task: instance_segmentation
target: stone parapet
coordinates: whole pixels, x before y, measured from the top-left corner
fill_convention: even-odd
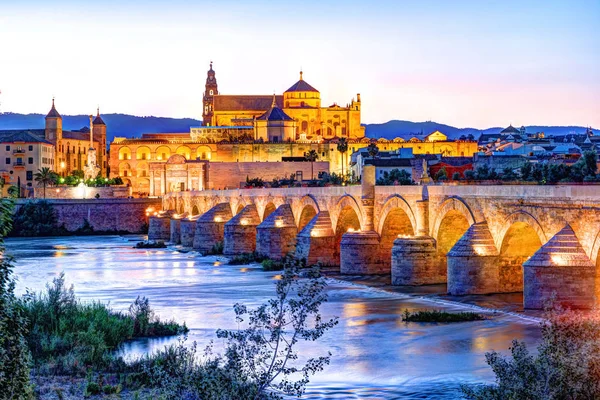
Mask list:
[[[380,249],[380,237],[375,231],[361,231],[359,232],[348,232],[343,235],[340,246],[340,272],[343,274],[384,274],[390,272],[390,264],[382,259]]]
[[[339,254],[336,248],[336,239],[332,229],[330,216],[328,211],[321,211],[301,230],[296,239],[296,248],[295,257],[306,260],[307,265],[313,265],[318,263],[322,263],[328,265],[339,265]]]
[[[215,206],[202,215],[196,222],[196,229],[193,241],[193,248],[203,253],[210,251],[215,244],[224,241],[224,229],[225,223],[229,221],[232,217],[231,206],[227,203],[220,203]]]
[[[257,227],[256,246],[256,251],[260,254],[269,258],[277,260],[281,259],[288,254],[295,252],[296,244],[296,237],[298,233],[291,207],[289,204],[283,204],[272,213]]]
[[[226,255],[237,255],[256,251],[256,241],[257,227],[261,221],[255,204],[249,204],[243,208],[241,212],[236,215],[227,222],[224,227],[224,249],[223,253]]]
[[[595,298],[595,282],[596,276],[595,265],[590,261],[571,227],[567,225],[544,245],[528,260],[523,264],[524,270],[524,307],[528,309],[543,309],[551,299],[561,305],[573,308],[581,308],[585,309],[593,307]]]
[[[418,236],[414,237],[403,237],[395,240],[392,250],[391,271],[392,285],[422,285],[442,283],[446,282],[446,270],[445,266],[440,264],[440,260],[437,252],[435,239],[428,236]]]

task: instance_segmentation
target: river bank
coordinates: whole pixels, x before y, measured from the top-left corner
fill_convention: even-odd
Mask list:
[[[485,352],[493,349],[506,352],[513,338],[521,340],[534,347],[539,338],[538,324],[506,313],[496,313],[486,320],[453,324],[407,323],[402,321],[402,312],[429,309],[464,311],[465,304],[446,303],[444,296],[428,288],[419,288],[426,292],[398,293],[380,277],[338,277],[327,272],[331,279],[327,291],[330,300],[322,308],[324,318],[338,316],[341,322],[320,341],[300,349],[301,356],[310,357],[332,351],[332,364],[312,379],[304,398],[360,399],[451,399],[460,398],[460,385],[493,381],[493,374],[485,362]],[[19,239],[7,239],[8,252],[16,258],[17,291],[23,293],[25,289],[38,290],[64,270],[67,282],[74,285],[76,295],[84,300],[108,301],[115,310],[125,309],[138,295],[147,296],[160,316],[186,323],[190,330],[187,343],[197,342],[200,349],[215,339],[215,329],[233,329],[237,327],[232,307],[235,302],[254,308],[273,296],[277,272],[264,272],[259,264],[240,266],[225,265],[221,257],[202,257],[196,252],[183,252],[175,247],[153,250],[132,249],[139,237],[108,236]],[[128,343],[121,350],[125,357],[136,357],[160,349],[178,339],[143,339]],[[217,340],[215,344],[217,352],[220,344]]]

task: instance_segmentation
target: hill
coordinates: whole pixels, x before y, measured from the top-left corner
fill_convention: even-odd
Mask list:
[[[128,138],[139,137],[144,133],[180,133],[189,132],[190,126],[201,126],[201,121],[189,118],[172,118],[148,116],[142,117],[123,114],[103,114],[102,117],[107,125],[107,139],[110,143],[115,136]],[[440,131],[454,139],[471,134],[477,138],[481,133],[496,133],[501,131],[504,127],[494,127],[485,129],[465,128],[457,128],[452,126],[430,121],[424,122],[415,122],[399,120],[394,120],[379,124],[365,124],[367,137],[375,138],[383,137],[389,139],[400,137],[407,139],[411,137],[422,137],[436,130]],[[36,114],[1,113],[0,118],[0,129],[12,129],[43,128],[45,115]],[[526,126],[528,132],[544,132],[548,135],[560,135],[570,133],[584,133],[586,128],[582,126]],[[89,117],[84,115],[77,115],[71,116],[63,115],[63,129],[68,130],[75,130],[89,125]]]

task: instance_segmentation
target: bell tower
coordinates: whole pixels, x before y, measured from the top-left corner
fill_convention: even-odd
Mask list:
[[[210,63],[210,68],[207,73],[207,77],[205,86],[205,90],[203,98],[203,125],[206,126],[210,125],[213,117],[214,96],[218,94],[218,88],[217,81],[215,77],[215,72],[212,67],[212,60]]]

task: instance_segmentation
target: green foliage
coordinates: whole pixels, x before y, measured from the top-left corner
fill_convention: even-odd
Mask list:
[[[383,176],[376,180],[376,184],[379,185],[391,186],[392,185],[410,185],[414,184],[411,174],[404,170],[394,169],[390,171],[384,171]]]
[[[7,192],[9,198],[18,198],[19,196],[19,188],[16,186],[12,185],[8,187]]]
[[[237,330],[218,330],[216,336],[227,341],[223,364],[227,371],[237,377],[244,377],[257,386],[257,399],[266,397],[279,398],[276,393],[301,397],[310,376],[322,370],[329,362],[331,354],[306,360],[305,364],[300,364],[295,348],[299,341],[316,341],[337,324],[337,318],[323,320],[320,311],[320,305],[328,299],[325,291],[326,281],[319,273],[317,269],[305,270],[302,278],[300,274],[304,263],[290,258],[285,262],[285,270],[276,286],[277,297],[253,310],[249,310],[246,306],[239,304],[234,305],[237,320],[243,327]]]
[[[215,243],[211,248],[205,255],[219,255],[223,254],[224,246],[224,242],[222,241],[218,241],[220,242]]]
[[[39,186],[43,186],[43,193],[44,199],[46,196],[46,187],[53,184],[57,183],[58,179],[58,175],[49,168],[47,167],[43,167],[37,171],[34,175],[34,179],[38,184]]]
[[[261,264],[264,271],[279,271],[284,269],[284,264],[282,261],[278,261],[270,259],[264,259]]]
[[[474,180],[475,178],[475,174],[473,170],[466,170],[464,173],[465,179],[468,180]]]
[[[260,263],[268,257],[263,256],[255,251],[254,252],[237,255],[231,258],[228,263],[230,265],[244,265],[254,263]]]
[[[512,168],[507,167],[505,168],[504,168],[501,176],[502,180],[507,181],[514,181],[518,179],[518,177],[516,173],[514,172]]]
[[[482,320],[486,318],[480,314],[469,312],[463,312],[453,313],[436,310],[431,310],[412,312],[405,310],[403,314],[402,320],[406,322],[440,322],[445,323],[458,322]]]
[[[452,175],[452,180],[457,181],[461,179],[461,176],[459,172],[454,172]]]
[[[30,353],[27,346],[26,336],[27,338],[26,316],[19,301],[14,294],[15,280],[12,274],[13,267],[11,258],[5,254],[4,238],[11,229],[12,222],[11,217],[14,204],[12,199],[0,199],[0,206],[0,399],[29,399],[33,397],[29,376]]]
[[[317,160],[318,160],[319,156],[316,150],[311,150],[309,151],[304,153],[304,156],[306,160],[307,161],[311,162],[311,163]]]
[[[57,226],[57,218],[54,208],[51,203],[45,200],[39,200],[35,201],[29,201],[22,205],[15,214],[13,218],[14,224],[14,229],[10,232],[11,236],[47,236],[64,235],[67,231],[63,228]]]
[[[336,185],[341,185],[343,184],[345,180],[342,174],[337,174],[334,172],[330,174],[328,173],[323,173],[319,178],[323,185],[327,184]]]
[[[521,167],[521,172],[520,170],[522,180],[527,181],[532,177],[532,173],[533,169],[532,164],[533,163],[527,162]]]
[[[550,312],[546,321],[542,322],[542,342],[538,345],[536,354],[532,354],[522,342],[514,341],[510,349],[511,353],[510,357],[505,357],[495,351],[486,354],[486,359],[496,376],[496,384],[476,387],[462,387],[466,398],[479,400],[490,399],[523,400],[600,399],[600,314],[597,310],[590,312],[558,311]]]
[[[248,188],[259,188],[264,187],[264,182],[262,178],[258,177],[250,179],[251,178],[247,177],[245,187]]]
[[[131,308],[129,314],[117,312],[98,302],[82,303],[75,298],[73,287],[66,287],[62,273],[40,294],[28,293],[21,302],[27,321],[26,326],[28,333],[27,341],[36,367],[42,373],[83,375],[88,367],[105,368],[111,360],[110,352],[116,349],[124,342],[134,337],[159,336],[169,336],[186,332],[188,328],[176,324],[172,321],[163,322],[154,316],[146,298],[138,298]]]
[[[376,144],[374,143],[370,143],[367,147],[367,151],[369,155],[371,158],[375,158],[378,155],[379,151],[379,150]]]
[[[442,167],[435,175],[434,179],[437,181],[443,181],[447,180],[447,172],[445,167]]]
[[[138,242],[134,247],[134,248],[139,249],[148,249],[165,248],[167,247],[164,241],[141,241],[143,242]]]

